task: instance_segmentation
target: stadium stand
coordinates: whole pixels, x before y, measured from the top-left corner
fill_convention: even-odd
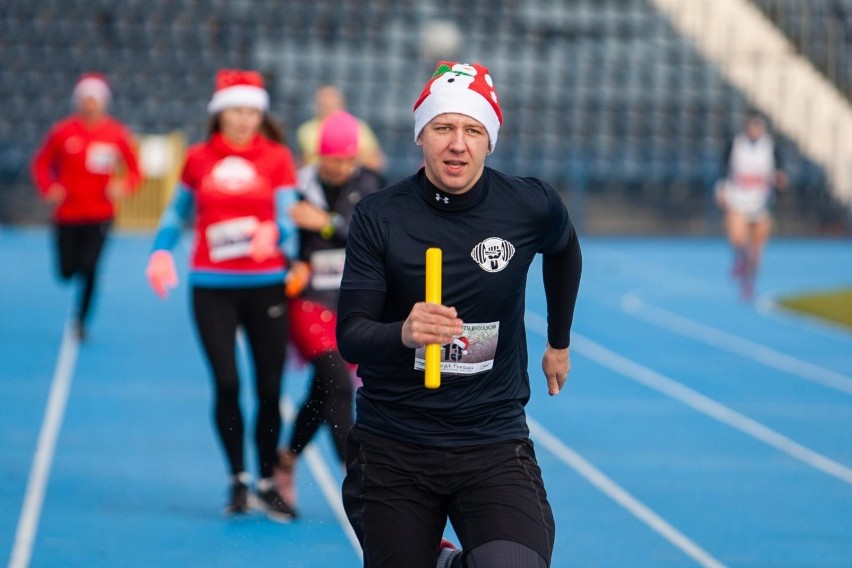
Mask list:
[[[68,92],[78,74],[92,69],[108,74],[115,92],[114,113],[139,133],[162,134],[180,129],[191,143],[205,136],[205,108],[216,68],[230,66],[257,68],[266,75],[274,113],[293,134],[296,125],[311,115],[312,90],[323,82],[335,82],[347,92],[350,111],[371,123],[388,155],[390,181],[413,171],[420,159],[412,140],[411,106],[435,59],[424,56],[419,29],[435,19],[455,22],[463,40],[457,53],[447,55],[486,63],[498,81],[506,118],[491,165],[517,174],[542,176],[577,201],[588,230],[629,232],[640,211],[647,211],[652,222],[641,230],[701,232],[718,230],[707,195],[719,172],[722,148],[749,109],[749,102],[646,0],[478,0],[462,3],[439,0],[256,0],[42,0],[6,0],[0,8],[0,99],[5,103],[0,122],[0,178],[4,186],[0,222],[33,222],[45,218],[29,187],[26,161],[51,123],[69,110]],[[848,225],[843,207],[832,200],[825,172],[786,137],[778,136],[794,191],[784,201],[779,221],[780,231],[825,231]],[[834,52],[834,79],[849,87],[849,0],[834,2],[844,10],[819,10],[820,18],[843,20],[847,43],[828,44],[817,32],[801,35],[820,40],[804,54]],[[808,4],[816,14],[818,0],[788,0],[787,5]],[[766,10],[778,2],[758,0]]]
[[[852,102],[852,0],[805,1],[793,0],[754,0],[754,2],[810,61],[830,80],[836,84],[838,89]]]

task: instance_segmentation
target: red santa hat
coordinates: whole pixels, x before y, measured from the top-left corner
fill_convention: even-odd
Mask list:
[[[86,73],[81,75],[74,87],[72,94],[72,99],[75,104],[79,104],[83,99],[88,97],[95,98],[102,106],[108,104],[111,98],[111,91],[106,78],[103,74],[97,73]]]
[[[208,105],[208,112],[213,115],[228,108],[241,107],[255,108],[263,112],[269,109],[269,93],[265,90],[262,76],[258,72],[235,69],[223,69],[217,72],[214,93]]]
[[[502,119],[502,113],[492,79],[487,68],[479,64],[469,64],[443,61],[439,61],[432,76],[425,86],[414,106],[415,125],[414,132],[416,141],[425,126],[435,117],[444,113],[460,113],[471,117],[480,122],[485,128],[489,136],[490,150],[494,149]]]
[[[463,354],[467,354],[469,350],[469,341],[466,337],[463,336],[453,339],[452,344],[460,348]]]
[[[357,118],[345,111],[339,110],[328,115],[322,122],[320,126],[319,141],[317,152],[321,156],[330,156],[351,158],[357,156],[359,150],[360,124]]]

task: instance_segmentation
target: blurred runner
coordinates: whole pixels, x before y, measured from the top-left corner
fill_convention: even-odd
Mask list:
[[[287,210],[296,201],[294,164],[290,150],[282,144],[283,136],[280,127],[268,116],[269,99],[259,72],[223,69],[216,76],[216,89],[207,108],[212,118],[208,141],[190,147],[172,203],[163,214],[146,271],[151,286],[162,298],[178,281],[171,250],[178,243],[183,223],[191,218],[194,222],[195,249],[192,256],[189,276],[195,325],[215,383],[214,418],[230,471],[230,497],[225,509],[227,515],[248,513],[251,476],[246,471],[244,457],[244,419],[240,406],[240,386],[236,356],[236,335],[239,328],[244,330],[252,356],[257,410],[254,433],[260,475],[255,488],[258,501],[271,519],[288,522],[296,514],[275,488],[274,475],[281,425],[280,400],[288,334],[287,307],[284,284],[297,236]]]
[[[32,164],[32,177],[41,197],[54,206],[53,219],[59,275],[65,281],[79,276],[80,286],[74,316],[74,328],[79,339],[86,339],[88,321],[94,296],[101,253],[112,227],[115,214],[115,202],[135,191],[140,181],[140,174],[131,133],[126,126],[108,114],[111,92],[106,77],[100,74],[90,73],[82,76],[75,85],[72,95],[75,113],[54,125],[35,154]]]
[[[345,462],[346,438],[352,425],[353,389],[350,366],[340,356],[335,335],[338,292],[343,268],[345,247],[351,216],[359,200],[381,188],[382,182],[378,174],[357,164],[360,137],[359,121],[347,112],[339,110],[328,115],[321,125],[317,151],[318,159],[316,164],[304,167],[299,171],[299,189],[304,199],[291,208],[291,216],[300,230],[300,262],[295,263],[291,277],[290,294],[293,298],[290,305],[291,339],[303,359],[310,362],[313,368],[309,395],[299,409],[288,446],[281,449],[279,462],[282,493],[292,505],[295,501],[293,476],[296,460],[323,423],[329,427],[336,452],[341,464]]]
[[[747,120],[744,131],[736,135],[726,149],[722,165],[726,175],[716,186],[716,199],[719,206],[724,212],[724,224],[727,237],[734,251],[732,276],[740,280],[741,298],[749,300],[753,297],[756,276],[763,252],[772,230],[772,207],[775,189],[784,190],[787,186],[787,177],[783,170],[782,161],[772,138],[767,132],[765,120],[757,115],[750,115]]]

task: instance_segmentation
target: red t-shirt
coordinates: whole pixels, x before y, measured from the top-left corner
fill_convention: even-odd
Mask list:
[[[197,213],[195,243],[192,264],[194,270],[230,273],[255,272],[285,268],[285,259],[281,253],[258,264],[245,254],[258,223],[266,221],[276,221],[276,206],[275,191],[283,187],[292,187],[296,185],[294,161],[290,150],[259,135],[246,147],[238,148],[229,145],[218,132],[207,142],[192,146],[189,150],[180,181],[194,193]]]
[[[95,222],[110,220],[115,216],[114,206],[106,191],[107,186],[121,160],[125,163],[128,187],[132,192],[138,185],[141,178],[130,132],[122,123],[108,116],[93,124],[87,124],[81,117],[74,115],[59,122],[51,129],[41,147],[37,150],[32,163],[32,175],[37,188],[42,195],[46,195],[53,184],[57,183],[65,188],[66,196],[53,213],[55,220],[60,223]]]

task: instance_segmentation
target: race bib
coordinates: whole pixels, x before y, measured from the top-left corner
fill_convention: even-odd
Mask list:
[[[259,224],[257,217],[250,216],[226,220],[209,225],[205,231],[209,252],[210,261],[217,262],[248,256],[251,240]]]
[[[111,144],[96,142],[89,144],[86,150],[86,169],[90,172],[97,174],[112,174],[115,168],[117,157],[117,151],[115,146]]]
[[[311,277],[311,287],[316,290],[335,290],[340,288],[345,260],[345,249],[332,249],[330,250],[323,250],[314,252],[311,256],[310,261],[312,274]]]
[[[470,375],[490,370],[493,366],[499,335],[499,322],[463,324],[463,334],[447,344],[442,346],[441,355],[441,372],[450,375]],[[414,366],[416,370],[425,370],[425,347],[416,348]]]

